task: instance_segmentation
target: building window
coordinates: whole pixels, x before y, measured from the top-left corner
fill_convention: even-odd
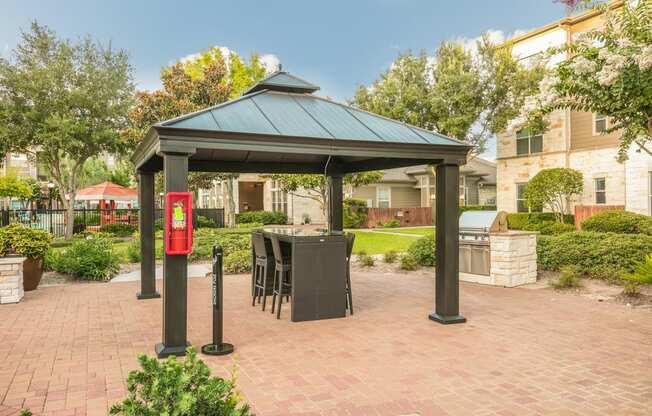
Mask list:
[[[517,195],[516,198],[517,212],[527,212],[529,211],[524,195],[525,189],[527,184],[525,183],[517,183],[516,186]]]
[[[272,181],[270,190],[272,198],[272,210],[282,212],[287,214],[287,193],[281,189],[278,181]]]
[[[593,124],[593,134],[595,135],[599,135],[605,133],[608,127],[607,122],[607,117],[606,115],[594,113],[593,116],[594,123]]]
[[[459,205],[462,206],[466,205],[467,197],[467,191],[465,177],[464,175],[460,175],[459,178]]]
[[[377,202],[378,208],[389,208],[391,204],[390,203],[390,189],[387,187],[378,186],[380,187],[377,187]]]
[[[516,132],[517,155],[522,155],[542,152],[542,148],[543,136],[541,133],[534,133],[529,129],[524,129]]]
[[[594,179],[595,189],[595,203],[598,204],[605,204],[606,202],[606,185],[605,178],[596,178]]]

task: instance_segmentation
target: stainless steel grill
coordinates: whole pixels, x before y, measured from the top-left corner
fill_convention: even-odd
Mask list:
[[[507,231],[507,214],[502,211],[466,211],[461,216],[459,220],[459,252],[460,272],[465,273],[481,275],[490,275],[490,249],[489,234],[493,232],[500,232]]]

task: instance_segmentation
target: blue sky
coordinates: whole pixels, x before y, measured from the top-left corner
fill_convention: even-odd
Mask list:
[[[21,28],[27,28],[33,18],[49,26],[61,36],[74,39],[87,34],[129,52],[135,71],[135,78],[140,88],[153,89],[160,85],[158,78],[160,68],[186,56],[215,45],[225,46],[247,57],[252,52],[277,55],[284,69],[322,86],[320,93],[342,101],[351,98],[357,86],[367,85],[388,67],[399,51],[424,49],[431,54],[441,41],[449,39],[472,39],[489,30],[501,32],[506,35],[540,26],[565,16],[564,6],[549,0],[343,0],[313,1],[307,0],[245,1],[103,0],[4,0],[0,15],[0,53],[6,57],[18,42]]]

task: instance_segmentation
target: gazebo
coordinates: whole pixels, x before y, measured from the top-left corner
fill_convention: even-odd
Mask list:
[[[90,186],[77,191],[75,198],[76,201],[99,201],[99,205],[100,209],[115,209],[116,202],[127,202],[131,203],[137,201],[138,197],[137,191],[135,189],[129,188],[107,181],[102,183]],[[108,201],[108,208],[106,202]]]
[[[136,190],[131,188],[126,187],[107,181],[78,190],[75,196],[76,201],[98,202],[100,213],[100,225],[116,223],[116,202],[127,202],[130,209],[138,199],[138,194]],[[118,222],[129,222],[130,215],[127,211],[124,215],[125,218],[118,218]]]
[[[470,146],[454,139],[314,95],[319,87],[286,72],[278,71],[261,80],[237,99],[152,126],[132,157],[139,179],[140,232],[141,244],[141,290],[138,299],[158,298],[155,283],[154,220],[154,173],[163,170],[165,192],[182,192],[188,189],[187,172],[296,173],[326,174],[328,181],[328,228],[335,231],[343,231],[342,178],[347,173],[429,164],[436,166],[436,283],[434,311],[429,318],[443,324],[466,322],[459,312],[458,242],[459,166],[465,164]],[[163,260],[163,285],[162,342],[155,347],[160,358],[169,355],[183,355],[187,346],[187,255],[165,256]]]

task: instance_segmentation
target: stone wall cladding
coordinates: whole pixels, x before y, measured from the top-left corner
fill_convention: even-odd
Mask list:
[[[571,209],[571,213],[575,204],[590,205],[596,205],[595,192],[595,178],[605,178],[606,192],[606,205],[625,205],[625,195],[626,191],[625,180],[625,171],[623,163],[618,162],[616,158],[617,154],[617,148],[613,147],[571,152],[569,156],[569,164],[571,168],[582,172],[584,181],[584,190],[582,195],[575,197]]]
[[[516,201],[517,194],[516,183],[526,183],[542,169],[565,166],[565,159],[566,157],[564,153],[553,153],[551,154],[532,155],[525,157],[497,160],[497,209],[509,212],[516,212],[517,208]]]
[[[637,151],[636,146],[632,146],[628,153],[629,158],[625,163],[625,178],[626,198],[625,202],[626,210],[645,215],[652,215],[652,210],[650,198],[650,172],[652,172],[652,157],[646,152],[642,150]]]
[[[23,265],[24,257],[0,257],[0,304],[13,303],[19,302],[24,297],[23,280]]]
[[[510,231],[505,233],[496,233],[490,235],[490,243],[491,267],[489,279],[489,284],[499,286],[512,287],[530,283],[535,283],[537,278],[537,257],[536,253],[537,233],[533,232]]]

